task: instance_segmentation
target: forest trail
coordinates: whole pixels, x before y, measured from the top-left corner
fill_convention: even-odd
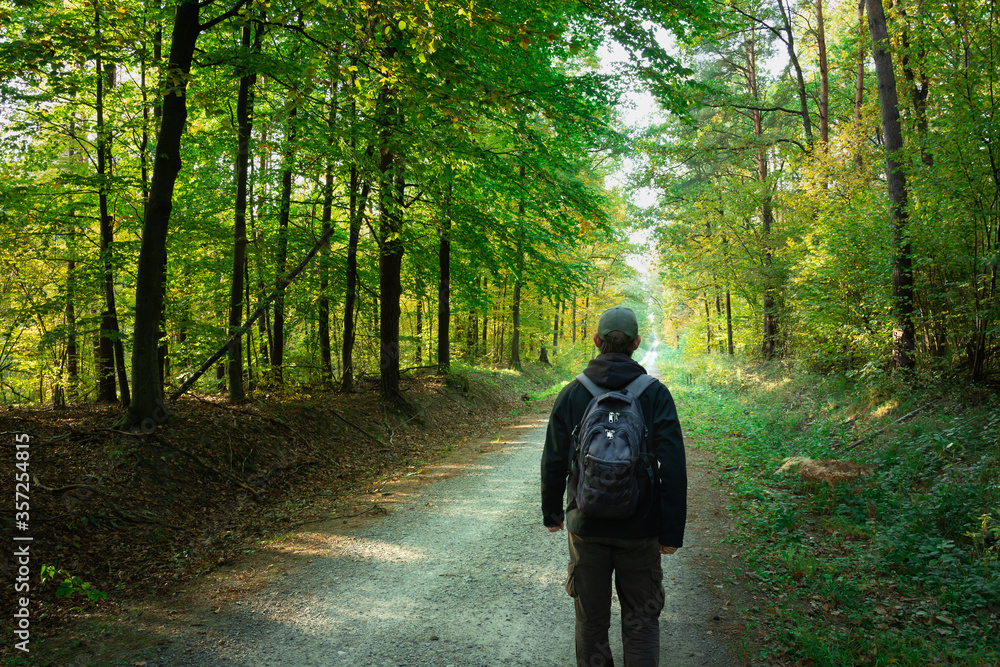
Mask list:
[[[206,600],[204,609],[160,625],[158,635],[170,638],[141,658],[132,657],[132,664],[248,667],[326,665],[423,667],[517,665],[568,665],[573,663],[573,606],[564,589],[567,558],[566,532],[550,534],[541,527],[538,492],[539,463],[547,415],[534,415],[505,430],[499,438],[500,448],[465,465],[462,473],[416,491],[387,516],[348,532],[331,523],[299,532],[292,540],[313,545],[285,558],[284,572],[259,589],[214,607]],[[661,620],[662,663],[677,666],[738,664],[718,637],[719,614],[726,610],[697,571],[710,547],[697,519],[690,524],[685,546],[676,555],[663,557],[666,603]],[[689,464],[692,486],[710,484],[697,463]],[[617,662],[621,661],[620,629],[612,622],[612,644]],[[655,353],[643,361],[655,364]]]

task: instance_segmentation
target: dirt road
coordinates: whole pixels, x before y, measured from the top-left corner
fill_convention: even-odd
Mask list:
[[[133,661],[155,666],[244,666],[248,667],[321,665],[417,667],[520,665],[573,665],[573,605],[563,588],[567,561],[566,532],[551,534],[540,525],[539,466],[546,417],[538,414],[501,433],[500,448],[464,466],[461,473],[398,499],[390,515],[344,534],[342,527],[321,526],[298,533],[295,564],[257,590],[202,613],[161,629],[170,639]],[[662,666],[737,665],[713,629],[723,608],[696,569],[710,547],[696,520],[689,528],[685,546],[676,555],[663,557],[666,604],[661,618]],[[612,624],[616,660],[621,664],[620,631]],[[694,474],[691,485],[708,483]]]

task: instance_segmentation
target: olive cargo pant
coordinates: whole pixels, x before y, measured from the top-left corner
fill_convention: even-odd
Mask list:
[[[659,663],[659,615],[664,605],[664,596],[658,539],[654,537],[638,540],[592,537],[585,537],[569,533],[570,559],[566,584],[567,593],[574,598],[576,615],[575,643],[578,667],[613,667],[613,662],[608,635],[611,617],[611,579],[614,571],[615,584],[622,611],[622,632],[625,667],[656,667]]]

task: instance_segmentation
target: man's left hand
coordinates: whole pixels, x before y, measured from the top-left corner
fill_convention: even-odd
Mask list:
[[[661,545],[659,546],[661,556],[662,555],[672,555],[677,551],[677,547],[672,547]]]

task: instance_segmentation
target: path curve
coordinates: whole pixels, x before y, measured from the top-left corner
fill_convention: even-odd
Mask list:
[[[536,415],[503,432],[500,448],[467,465],[463,473],[424,488],[388,516],[345,536],[317,530],[313,540],[320,545],[310,561],[297,565],[262,589],[204,619],[196,634],[187,629],[144,661],[147,666],[244,667],[296,666],[491,667],[498,665],[564,666],[573,664],[573,605],[563,588],[568,557],[565,532],[549,534],[540,523],[539,466],[547,416]],[[685,547],[675,555],[663,557],[666,604],[661,619],[661,664],[679,667],[738,664],[709,628],[719,604],[695,572],[696,558],[707,549],[696,529],[688,531]],[[621,664],[620,630],[612,623],[612,643],[617,664]]]

